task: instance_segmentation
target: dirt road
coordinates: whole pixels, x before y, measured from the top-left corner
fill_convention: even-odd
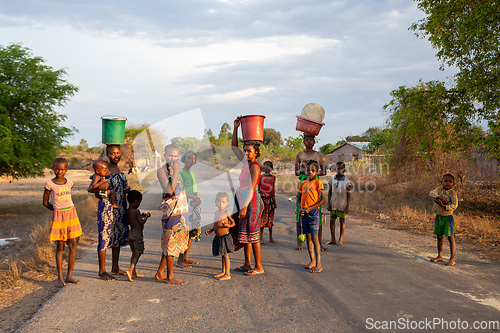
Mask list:
[[[500,321],[500,270],[498,265],[459,250],[456,267],[449,267],[427,261],[435,254],[435,240],[430,236],[411,235],[405,232],[388,229],[348,216],[344,247],[331,246],[322,256],[324,271],[313,275],[302,267],[308,263],[307,251],[294,251],[295,228],[292,203],[279,196],[274,234],[279,243],[262,245],[262,255],[265,275],[248,277],[233,271],[231,281],[217,281],[211,276],[221,269],[221,260],[211,255],[212,235],[193,244],[190,257],[201,264],[189,269],[175,269],[175,275],[189,282],[184,286],[168,285],[153,279],[160,257],[161,215],[158,209],[159,193],[151,191],[146,195],[141,208],[153,214],[145,229],[146,252],[140,259],[138,271],[146,275],[132,283],[119,276],[118,281],[106,282],[97,279],[97,259],[96,246],[85,247],[83,258],[76,263],[74,275],[82,280],[81,285],[67,285],[47,301],[31,319],[18,329],[19,332],[41,332],[56,331],[83,332],[100,331],[104,332],[199,331],[285,332],[316,331],[358,332],[365,331],[401,331],[405,328],[435,329],[439,331],[451,331],[459,325],[493,325],[487,321]],[[231,267],[235,268],[243,263],[243,252],[231,254]],[[127,268],[130,257],[129,247],[122,249],[121,268]],[[109,269],[111,255],[109,250],[107,268]],[[444,325],[443,320],[448,321],[448,330]]]

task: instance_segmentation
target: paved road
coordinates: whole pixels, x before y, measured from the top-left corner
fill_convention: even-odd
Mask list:
[[[158,206],[159,194],[154,188],[146,194],[142,209],[151,211],[152,217],[146,225],[145,234],[146,253],[140,259],[138,271],[147,275],[131,283],[121,276],[118,281],[108,282],[97,280],[97,256],[94,245],[83,247],[83,257],[77,261],[74,275],[82,280],[82,285],[67,285],[49,299],[29,321],[19,328],[18,332],[48,332],[57,331],[80,332],[98,331],[107,332],[205,331],[280,332],[318,331],[352,332],[375,331],[402,331],[402,326],[387,330],[380,329],[391,320],[401,325],[423,325],[439,319],[447,320],[452,329],[459,319],[462,326],[465,320],[471,328],[474,321],[500,321],[500,270],[498,265],[463,252],[458,253],[458,266],[452,267],[427,262],[435,253],[435,240],[430,236],[412,235],[349,217],[344,247],[331,246],[322,257],[324,272],[313,275],[302,267],[308,262],[308,253],[294,250],[294,230],[293,205],[283,197],[278,197],[275,233],[278,244],[267,244],[262,247],[265,275],[250,277],[234,272],[230,281],[215,281],[212,276],[221,269],[220,259],[211,256],[211,236],[193,244],[191,257],[201,264],[190,269],[175,269],[175,275],[188,281],[188,285],[178,286],[168,285],[153,279],[160,258],[161,216]],[[127,268],[130,256],[130,248],[123,248],[120,267]],[[231,254],[231,264],[233,268],[242,264],[243,252]],[[205,218],[211,218],[212,198],[204,201]],[[435,331],[448,331],[438,324]]]

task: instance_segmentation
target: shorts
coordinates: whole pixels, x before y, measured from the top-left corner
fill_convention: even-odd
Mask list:
[[[338,217],[344,219],[345,219],[345,212],[337,210],[334,210],[330,212],[330,217]]]
[[[128,239],[130,247],[132,251],[133,252],[137,252],[143,254],[145,249],[144,245],[143,234],[143,230],[139,229],[131,229],[129,232]]]
[[[453,235],[454,235],[454,228],[455,230],[453,215],[446,216],[442,216],[436,215],[435,222],[435,224],[433,234],[439,235],[443,235],[449,237]]]
[[[301,234],[305,234],[318,235],[319,231],[319,209],[315,209],[313,210],[307,214],[301,216],[299,223],[302,225],[299,225],[299,232],[302,231]]]

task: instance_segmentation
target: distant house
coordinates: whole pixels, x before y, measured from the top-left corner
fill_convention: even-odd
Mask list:
[[[351,161],[355,161],[363,158],[366,154],[364,149],[368,146],[369,142],[347,142],[330,151],[331,163],[343,162],[346,163]]]

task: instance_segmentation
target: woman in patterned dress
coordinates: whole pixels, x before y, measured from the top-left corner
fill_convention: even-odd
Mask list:
[[[119,145],[108,145],[106,149],[106,154],[109,160],[106,176],[110,181],[115,191],[117,204],[122,207],[119,209],[112,209],[109,198],[101,198],[97,192],[96,195],[99,199],[97,212],[99,236],[98,250],[99,268],[99,278],[105,280],[112,280],[116,279],[107,273],[105,267],[106,249],[112,248],[112,265],[111,274],[125,274],[125,271],[121,270],[118,265],[120,252],[120,247],[128,244],[127,238],[128,236],[128,226],[125,216],[125,212],[127,207],[126,196],[130,189],[125,175],[118,165],[121,158],[121,151]]]
[[[255,161],[260,155],[259,142],[245,142],[243,147],[244,153],[238,148],[238,141],[237,134],[240,123],[240,117],[237,117],[234,122],[234,126],[232,138],[232,144],[233,150],[239,160],[243,162],[242,170],[239,179],[240,186],[236,192],[236,203],[238,211],[235,227],[231,228],[232,233],[235,243],[235,251],[244,246],[244,251],[245,261],[243,265],[234,270],[245,272],[248,276],[263,274],[264,270],[261,261],[260,234],[260,219],[263,208],[263,203],[257,189],[261,170],[260,165]],[[255,266],[251,267],[251,254],[253,250],[255,261]]]
[[[188,216],[188,206],[187,199],[182,178],[179,174],[179,163],[177,162],[179,157],[179,147],[172,145],[166,145],[164,155],[166,162],[164,166],[157,171],[157,176],[163,190],[161,209],[163,213],[162,219],[163,233],[161,241],[162,251],[162,255],[158,270],[155,276],[155,280],[165,280],[169,284],[185,284],[187,282],[175,277],[173,271],[174,258],[187,250],[189,235],[189,231],[186,225],[186,220]],[[167,267],[167,274],[165,275],[165,267]]]

